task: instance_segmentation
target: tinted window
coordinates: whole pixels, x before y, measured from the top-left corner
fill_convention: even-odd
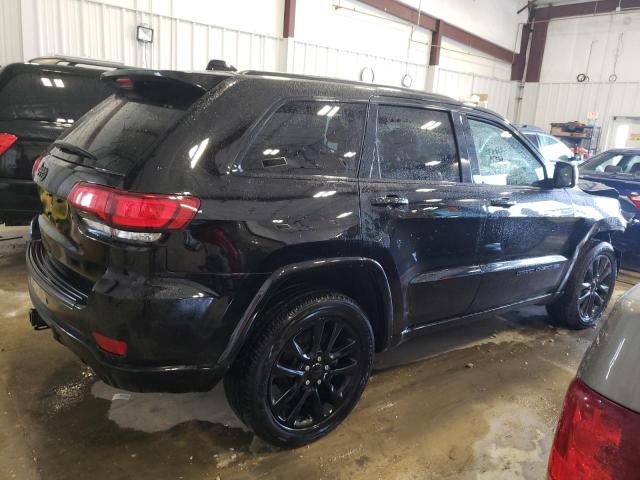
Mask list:
[[[70,123],[76,120],[94,106],[113,92],[109,87],[101,82],[98,77],[81,76],[49,71],[43,71],[35,73],[19,73],[13,76],[0,91],[0,119],[19,119],[53,121],[63,123]]]
[[[586,162],[580,169],[605,173],[622,173],[640,175],[640,155],[634,154],[622,154],[609,152],[599,155]]]
[[[524,145],[507,130],[495,125],[471,119],[469,121],[479,166],[479,175],[474,176],[474,182],[495,185],[532,185],[544,178],[544,167]]]
[[[61,138],[94,154],[98,158],[94,166],[122,173],[128,173],[131,168],[144,162],[150,155],[156,146],[162,141],[185,114],[185,110],[172,108],[167,105],[135,101],[118,94],[109,98],[97,106],[93,112],[78,123]],[[200,145],[195,145],[190,154],[194,159]],[[207,146],[203,144],[202,151]],[[199,159],[200,154],[194,163]]]
[[[366,104],[305,101],[295,101],[280,107],[271,117],[256,138],[242,163],[242,170],[293,174],[345,176],[356,176],[359,159],[366,111]]]
[[[380,105],[377,123],[377,137],[374,161],[368,174],[369,178],[383,178],[407,180],[449,181],[459,181],[460,175],[457,149],[449,113],[418,108]]]
[[[526,133],[525,135],[527,139],[531,141],[536,147],[537,147],[541,146],[539,145],[538,136],[535,134],[530,133]]]

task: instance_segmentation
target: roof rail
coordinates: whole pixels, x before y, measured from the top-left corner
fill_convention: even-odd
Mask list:
[[[65,64],[71,66],[83,65],[110,68],[121,68],[125,67],[124,63],[120,62],[105,61],[96,59],[89,58],[58,55],[52,55],[50,56],[37,57],[29,60],[29,63],[43,64],[48,65],[56,65]]]

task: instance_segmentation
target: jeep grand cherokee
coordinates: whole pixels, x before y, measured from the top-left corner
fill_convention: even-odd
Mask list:
[[[625,227],[616,199],[592,196],[576,188],[575,166],[560,161],[549,179],[541,156],[503,117],[441,96],[353,82],[260,72],[226,73],[120,70],[103,74],[103,80],[118,89],[55,142],[34,171],[44,210],[33,222],[28,257],[34,323],[50,325],[55,337],[94,369],[105,382],[120,388],[141,391],[205,391],[224,378],[227,395],[238,416],[261,438],[281,446],[297,446],[316,440],[336,427],[354,407],[368,381],[374,354],[445,323],[489,314],[530,303],[545,304],[553,318],[572,328],[586,328],[597,322],[611,296],[619,263],[609,236]]]

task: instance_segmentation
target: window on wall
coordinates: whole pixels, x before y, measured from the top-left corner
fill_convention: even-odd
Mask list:
[[[242,171],[296,174],[341,176],[356,177],[366,114],[366,104],[307,101],[295,101],[280,107],[271,117],[256,138],[242,163]]]
[[[509,131],[499,126],[478,120],[470,119],[469,122],[479,167],[479,175],[474,175],[474,182],[479,183],[497,185],[509,185],[532,186],[545,178],[544,167],[528,149]]]
[[[380,178],[404,180],[448,181],[459,181],[460,174],[457,147],[449,113],[445,112],[411,107],[381,105],[378,112],[376,145],[374,159],[368,174],[368,178]]]

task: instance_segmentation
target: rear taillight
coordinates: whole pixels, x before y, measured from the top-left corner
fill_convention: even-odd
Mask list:
[[[640,466],[640,414],[636,413],[610,401],[592,390],[579,379],[575,379],[569,387],[549,460],[548,473],[549,480],[579,479],[584,480],[618,480],[639,478]]]
[[[109,226],[119,229],[150,232],[182,229],[195,217],[200,205],[200,200],[192,196],[132,193],[108,187],[81,182],[75,185],[69,194],[68,201],[77,210],[92,215]]]
[[[127,77],[120,77],[115,80],[115,81],[119,88],[126,90],[132,90],[134,86],[134,83],[132,79]]]
[[[103,350],[114,355],[119,356],[126,356],[127,351],[128,347],[127,343],[121,340],[114,339],[95,332],[93,332],[94,339],[99,347]]]
[[[35,159],[33,164],[32,167],[32,178],[36,179],[35,178],[35,176],[40,167],[41,163],[43,159],[43,156],[40,155]]]
[[[635,207],[640,209],[640,195],[629,195],[628,197]]]
[[[0,133],[0,155],[3,155],[17,140],[17,136],[7,133]]]

